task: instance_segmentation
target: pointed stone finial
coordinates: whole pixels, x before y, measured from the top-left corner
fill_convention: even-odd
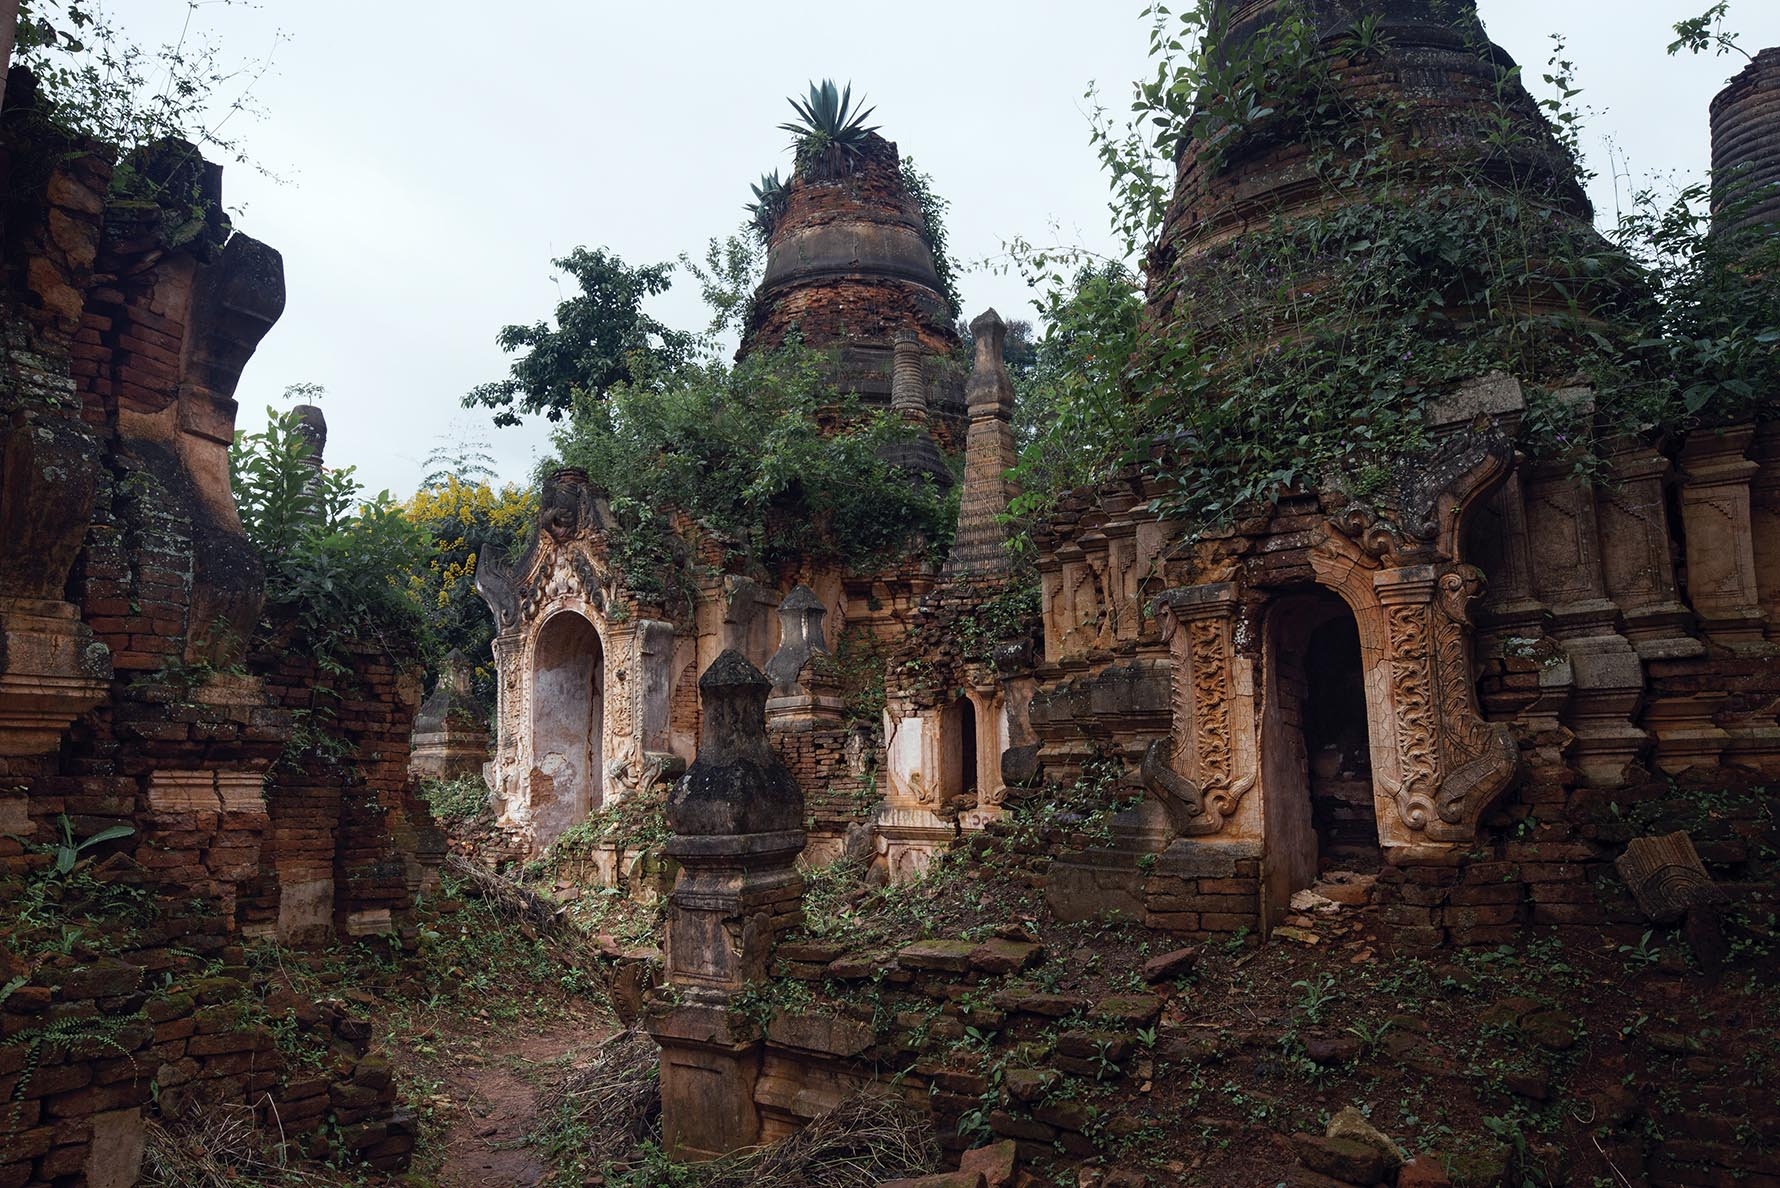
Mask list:
[[[328,431],[324,413],[317,405],[301,404],[292,408],[296,423],[296,431],[310,451],[303,461],[319,472],[323,467]]]
[[[979,405],[989,406],[1011,419],[1014,400],[1013,389],[1005,368],[1004,355],[1007,326],[998,313],[991,307],[970,323],[974,344],[973,370],[967,388],[967,399],[973,419],[979,414]]]
[[[818,595],[807,585],[800,584],[787,595],[778,608],[781,622],[781,644],[766,666],[766,674],[771,680],[774,693],[782,695],[796,691],[801,671],[812,655],[828,652],[823,629],[827,608]]]
[[[703,719],[698,756],[672,794],[667,807],[667,824],[676,835],[707,836],[794,831],[802,828],[804,798],[795,778],[768,741],[765,725],[765,705],[772,682],[737,650],[725,650],[709,667],[699,681]]]

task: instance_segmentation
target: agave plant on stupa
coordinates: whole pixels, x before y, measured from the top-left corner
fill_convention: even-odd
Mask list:
[[[785,184],[775,169],[770,173],[762,175],[760,182],[751,186],[755,201],[746,206],[750,219],[750,224],[762,243],[769,240],[784,211],[788,196]]]
[[[798,173],[811,178],[836,178],[849,173],[870,136],[877,131],[877,126],[866,126],[865,121],[876,108],[853,109],[850,84],[841,90],[831,79],[811,84],[807,100],[787,99],[798,114],[798,120],[781,124],[780,129],[793,133]]]

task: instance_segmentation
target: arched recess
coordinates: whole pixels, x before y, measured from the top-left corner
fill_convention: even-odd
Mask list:
[[[980,775],[979,731],[976,705],[968,695],[961,695],[942,711],[940,723],[940,791],[942,800],[964,795],[979,789]]]
[[[1267,896],[1271,916],[1281,915],[1293,892],[1311,885],[1325,869],[1376,869],[1380,862],[1379,830],[1371,773],[1372,734],[1368,720],[1359,625],[1347,603],[1327,590],[1291,594],[1274,601],[1264,621],[1265,681],[1260,729]]]
[[[1357,619],[1371,743],[1371,764],[1380,842],[1388,851],[1433,853],[1472,843],[1482,812],[1509,787],[1519,770],[1519,749],[1509,727],[1482,720],[1471,661],[1470,609],[1484,585],[1481,571],[1461,563],[1383,564],[1397,555],[1373,540],[1366,549],[1345,533],[1330,531],[1309,553],[1318,583],[1338,593]]]
[[[597,630],[584,616],[565,611],[550,617],[538,631],[533,655],[532,720],[532,766],[530,784],[530,814],[537,844],[544,845],[600,807],[603,800],[603,648]]]

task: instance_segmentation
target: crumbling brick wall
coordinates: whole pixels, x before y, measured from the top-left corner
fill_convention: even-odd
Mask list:
[[[212,1106],[278,1110],[287,1138],[319,1137],[330,1116],[349,1146],[385,1169],[405,1164],[413,1127],[394,1116],[394,1088],[364,1050],[370,1027],[330,1007],[313,1021],[335,1031],[350,1071],[338,1080],[293,1072],[262,1021],[265,993],[248,965],[244,940],[277,922],[279,843],[291,814],[326,793],[265,777],[291,740],[297,686],[317,681],[312,646],[292,635],[277,656],[249,656],[263,601],[263,571],[237,520],[227,472],[235,379],[284,304],[278,253],[230,230],[220,202],[220,173],[189,145],[167,142],[132,160],[132,176],[150,183],[137,197],[113,192],[112,152],[64,135],[35,114],[30,76],[14,70],[0,122],[0,171],[9,179],[0,214],[0,787],[0,878],[9,907],[0,929],[0,1185],[134,1182],[148,1117],[170,1120]],[[427,822],[405,781],[413,701],[403,665],[369,649],[346,657],[352,688],[334,723],[356,776],[336,782],[326,860],[339,887],[328,937],[386,913],[396,927],[424,873],[410,868]],[[58,853],[112,829],[114,837],[81,848],[58,873]]]

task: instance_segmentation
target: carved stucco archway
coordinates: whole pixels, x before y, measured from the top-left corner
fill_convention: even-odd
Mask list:
[[[1473,841],[1482,812],[1509,786],[1519,769],[1519,750],[1508,728],[1484,722],[1478,708],[1471,662],[1470,608],[1484,587],[1482,571],[1456,560],[1467,511],[1502,480],[1512,463],[1512,451],[1500,434],[1479,434],[1445,451],[1428,469],[1430,477],[1395,522],[1359,511],[1326,520],[1306,552],[1317,583],[1340,596],[1355,617],[1360,637],[1379,840],[1388,853],[1441,852]],[[1232,580],[1170,590],[1155,604],[1174,662],[1174,737],[1152,744],[1142,766],[1143,784],[1163,807],[1176,836],[1222,842],[1266,842],[1263,815],[1251,795],[1266,779],[1261,762],[1256,627],[1267,603]]]

